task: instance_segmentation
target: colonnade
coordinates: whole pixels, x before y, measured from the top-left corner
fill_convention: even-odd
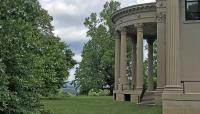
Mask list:
[[[141,90],[143,89],[144,79],[144,75],[143,56],[144,58],[143,51],[143,45],[144,35],[143,24],[140,23],[135,25],[136,29],[137,27],[137,38],[132,37],[131,39],[132,43],[132,59],[131,57],[132,63],[132,79],[131,84],[130,86],[128,82],[127,69],[127,31],[128,31],[126,27],[125,27],[120,30],[116,32],[115,49],[115,90],[129,90],[130,88],[133,90]],[[147,38],[148,48],[148,91],[152,91],[154,90],[153,79],[153,44],[155,40],[155,38],[149,38],[148,40]],[[131,86],[133,87],[128,87]]]

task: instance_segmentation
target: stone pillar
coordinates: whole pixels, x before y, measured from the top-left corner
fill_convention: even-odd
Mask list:
[[[121,42],[120,35],[117,31],[115,34],[115,90],[118,90],[118,87],[120,75],[120,44]]]
[[[182,102],[177,102],[180,97],[182,93],[182,91],[180,81],[180,57],[180,17],[180,13],[179,8],[180,10],[179,4],[180,6],[180,1],[178,0],[167,0],[167,4],[166,28],[166,70],[166,86],[164,90],[162,98],[163,100],[163,114],[175,114],[173,113],[179,114],[183,114],[181,113],[183,109],[181,105]]]
[[[123,28],[121,31],[121,51],[120,55],[121,53],[120,60],[120,79],[122,86],[122,90],[127,90],[128,88],[128,79],[126,73],[127,75],[127,44],[126,42],[127,38],[126,40],[127,35],[127,31],[126,28]]]
[[[179,0],[168,0],[167,3],[167,11],[166,26],[167,31],[166,46],[166,88],[174,89],[178,89],[181,87],[180,80],[180,61],[179,63],[180,57],[180,27],[179,22],[180,24],[179,13]]]
[[[140,103],[141,99],[141,96],[143,88],[143,77],[144,79],[143,70],[143,24],[138,24],[136,25],[137,29],[137,44],[136,55],[137,53],[136,58],[137,56],[136,61],[136,84],[133,94],[131,96],[131,101],[135,103]]]
[[[147,40],[148,46],[148,91],[153,91],[154,90],[153,75],[153,45],[154,39],[149,39]]]
[[[165,1],[161,0],[157,0],[157,11],[158,9],[157,14],[157,91],[162,92],[164,89],[166,82],[166,10],[165,12],[166,8],[165,5],[162,4],[165,4]]]
[[[156,1],[157,11],[157,43],[157,86],[155,94],[155,102],[157,105],[161,105],[162,103],[162,96],[163,92],[166,82],[166,1],[164,0],[158,0]]]
[[[136,79],[136,42],[137,42],[135,37],[133,37],[132,40],[132,82],[131,86],[132,84],[132,89],[135,89]]]
[[[136,89],[138,89],[142,90],[143,88],[143,77],[144,79],[143,70],[143,24],[137,24],[137,61],[136,65],[137,63],[136,74],[137,72],[136,79]]]

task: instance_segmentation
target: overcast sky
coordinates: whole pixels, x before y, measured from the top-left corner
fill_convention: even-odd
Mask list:
[[[101,11],[105,2],[110,0],[39,0],[41,4],[44,9],[48,10],[49,13],[54,19],[52,23],[54,27],[54,33],[59,36],[62,40],[63,41],[64,41],[71,46],[70,47],[75,54],[74,59],[79,62],[81,61],[81,54],[83,45],[88,41],[88,37],[87,39],[86,34],[87,29],[84,27],[83,23],[85,18],[89,16],[92,12],[97,12],[97,13]],[[155,2],[155,0],[116,0],[121,3],[121,7],[124,7],[136,4],[146,3],[151,2]],[[73,80],[74,79],[74,75],[75,69],[70,70],[70,75],[69,80]]]

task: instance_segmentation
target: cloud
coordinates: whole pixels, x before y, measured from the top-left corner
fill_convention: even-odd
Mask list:
[[[79,54],[75,54],[77,55],[73,56],[73,59],[77,61],[77,62],[81,62],[82,60],[81,53]]]
[[[55,32],[54,30],[55,35],[57,35],[64,41],[70,45],[70,47],[75,54],[74,59],[79,62],[82,60],[81,53],[84,43],[85,43],[90,39],[86,37],[86,34],[87,30],[84,26],[83,23],[85,18],[87,17],[93,12],[99,13],[103,8],[103,6],[106,1],[111,1],[109,0],[39,0],[43,8],[47,10],[52,17],[53,15],[54,20],[53,20],[52,24],[55,28]],[[144,3],[151,2],[155,2],[155,0],[115,0],[120,2],[122,7],[130,6],[131,5]],[[74,77],[75,69],[71,69],[73,70],[70,70],[70,76],[68,80],[74,80]]]
[[[55,29],[54,33],[56,34],[54,35],[57,35],[64,41],[68,43],[79,42],[86,42],[90,39],[86,37],[86,36],[87,29],[85,28],[79,27],[73,26],[75,27],[64,27]]]
[[[73,16],[74,15],[78,15],[79,9],[76,5],[70,4],[65,4],[57,0],[56,2],[56,0],[51,3],[46,5],[45,4],[45,9],[48,9],[48,12],[51,14],[56,16],[57,15],[69,15]]]

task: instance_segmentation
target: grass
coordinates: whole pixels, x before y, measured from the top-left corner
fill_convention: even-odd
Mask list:
[[[47,99],[43,100],[43,101],[45,108],[45,109],[49,110],[54,114],[160,114],[162,113],[161,106],[148,106],[138,105],[128,102],[114,102],[112,99],[112,97],[91,97],[81,96],[79,97],[73,97],[61,98],[59,99],[57,98],[49,100]]]

